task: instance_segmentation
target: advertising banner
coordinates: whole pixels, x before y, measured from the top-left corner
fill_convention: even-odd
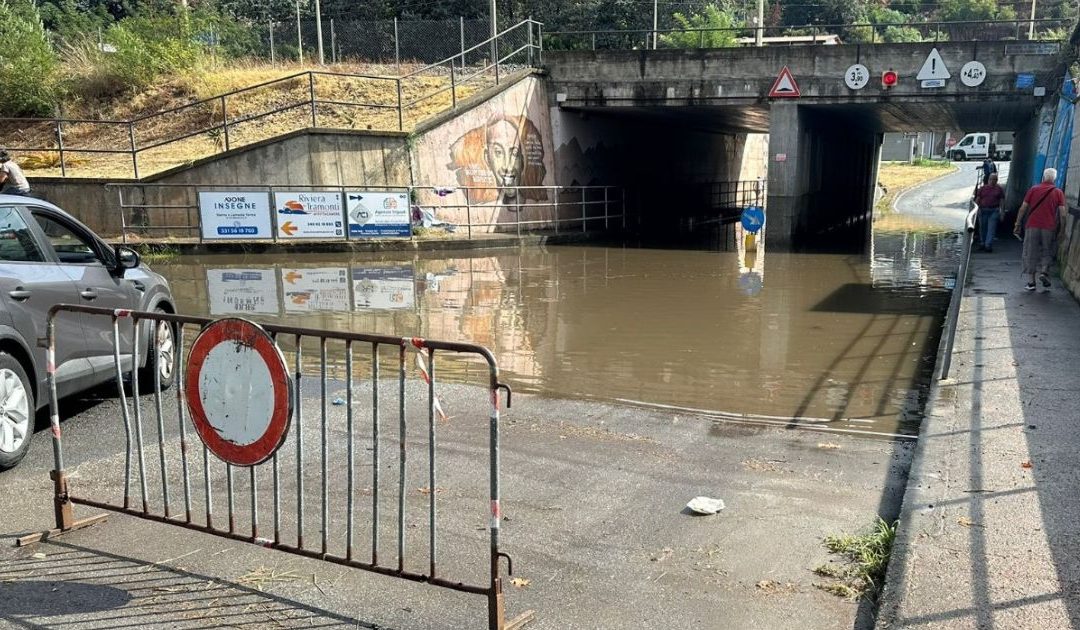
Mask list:
[[[411,237],[409,193],[402,191],[379,192],[359,191],[346,191],[346,208],[349,224],[349,238],[378,237]]]
[[[242,239],[246,240],[269,239],[273,237],[269,199],[266,192],[198,192],[202,239],[209,240]]]
[[[412,308],[415,303],[415,288],[413,267],[409,266],[395,266],[391,267],[352,268],[354,306],[358,309],[403,309]]]
[[[278,286],[275,269],[271,267],[258,269],[206,269],[209,309],[211,315],[252,314],[279,314]]]
[[[349,270],[344,267],[331,267],[329,268],[282,268],[281,273],[281,284],[284,296],[284,307],[286,312],[339,311],[350,311],[349,290]]]
[[[345,232],[341,194],[336,192],[288,191],[274,192],[274,200],[277,219],[278,237],[285,239],[309,239],[314,238],[325,239],[344,238]]]

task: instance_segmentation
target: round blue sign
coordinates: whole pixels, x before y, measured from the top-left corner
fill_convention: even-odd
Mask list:
[[[745,230],[753,234],[758,232],[763,227],[765,220],[765,214],[763,208],[756,206],[749,206],[742,211],[741,222]]]

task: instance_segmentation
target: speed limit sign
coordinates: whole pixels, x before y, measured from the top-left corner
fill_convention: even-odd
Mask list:
[[[861,89],[867,85],[869,81],[870,75],[868,68],[864,65],[860,64],[854,64],[847,69],[844,76],[845,83],[849,89],[856,90]]]

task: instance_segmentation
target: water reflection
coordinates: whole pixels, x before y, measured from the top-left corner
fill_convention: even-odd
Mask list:
[[[284,265],[269,255],[248,255],[239,263],[220,256],[186,257],[159,269],[170,278],[182,312],[216,315],[236,314],[303,326],[466,341],[492,348],[509,382],[518,390],[560,396],[589,396],[785,418],[808,416],[875,431],[911,430],[924,391],[948,294],[946,285],[955,268],[956,238],[949,234],[878,233],[869,255],[768,253],[760,242],[752,252],[741,246],[734,252],[681,251],[587,246],[405,256],[295,255]],[[442,369],[443,377],[455,377],[454,369]]]

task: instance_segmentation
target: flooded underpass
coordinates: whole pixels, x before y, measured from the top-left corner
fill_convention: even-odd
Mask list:
[[[491,348],[514,391],[560,398],[589,399],[710,413],[728,419],[794,425],[813,424],[877,434],[915,433],[957,261],[958,238],[949,232],[877,230],[866,253],[768,253],[760,242],[756,251],[727,252],[599,246],[558,246],[451,253],[385,255],[336,254],[302,255],[185,256],[155,267],[170,280],[181,312],[216,316],[237,315],[309,327],[472,342]],[[441,378],[463,381],[476,366],[448,361]]]

